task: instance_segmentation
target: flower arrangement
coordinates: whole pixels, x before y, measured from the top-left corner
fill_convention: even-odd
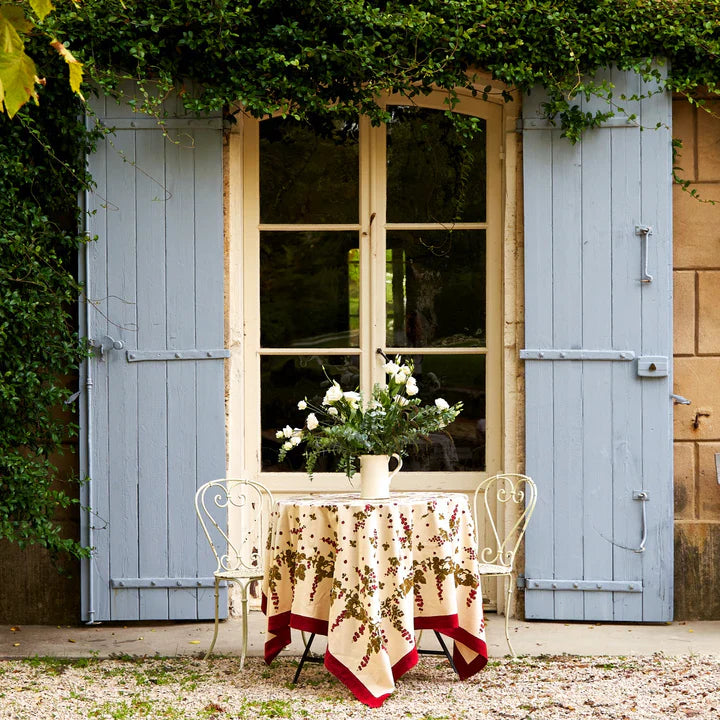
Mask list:
[[[457,417],[463,407],[461,402],[450,405],[443,398],[437,398],[432,405],[423,405],[418,395],[417,382],[413,375],[413,363],[397,356],[394,361],[388,361],[383,366],[387,377],[385,385],[376,384],[366,404],[359,391],[344,391],[338,382],[327,378],[331,383],[319,406],[311,404],[306,398],[298,402],[298,410],[309,410],[304,428],[293,428],[288,425],[276,432],[276,437],[283,441],[279,453],[279,461],[283,460],[289,452],[305,442],[306,469],[311,476],[319,456],[326,453],[340,456],[339,467],[351,478],[355,471],[355,459],[361,455],[406,455],[408,446],[417,446],[418,440],[443,429]]]

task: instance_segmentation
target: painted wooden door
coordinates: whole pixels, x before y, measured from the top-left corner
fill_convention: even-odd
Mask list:
[[[672,620],[673,580],[673,532],[671,359],[672,255],[670,95],[630,74],[613,71],[606,74],[615,85],[614,103],[619,116],[587,134],[574,146],[538,116],[543,93],[533,92],[524,105],[523,151],[525,219],[525,340],[527,472],[536,479],[540,498],[527,535],[525,609],[526,618],[567,620],[660,621]]]
[[[87,287],[87,333],[96,350],[86,369],[87,444],[82,458],[89,478],[84,497],[90,509],[84,520],[84,539],[96,549],[83,570],[83,620],[190,619],[213,617],[212,575],[215,565],[204,537],[199,534],[194,512],[194,492],[199,483],[225,475],[224,346],[222,159],[222,126],[220,118],[192,119],[178,114],[179,102],[167,101],[166,137],[154,119],[133,112],[130,106],[103,99],[95,102],[96,119],[115,130],[88,160],[97,187],[88,196],[90,241],[84,263]]]

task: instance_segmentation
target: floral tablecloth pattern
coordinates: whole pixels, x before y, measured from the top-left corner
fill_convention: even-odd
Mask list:
[[[268,663],[290,642],[290,628],[328,635],[325,666],[349,688],[359,700],[373,707],[380,706],[394,689],[394,681],[419,661],[414,638],[415,629],[436,629],[454,640],[453,658],[461,680],[480,670],[487,662],[482,601],[473,536],[473,523],[466,495],[450,493],[398,493],[385,500],[366,500],[352,494],[327,495],[279,500],[275,505],[269,533],[263,587],[263,608],[268,620],[268,639],[265,646],[265,658]]]

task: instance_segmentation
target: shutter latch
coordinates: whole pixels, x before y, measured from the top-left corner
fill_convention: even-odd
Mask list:
[[[653,276],[648,273],[648,242],[649,236],[653,234],[653,229],[651,226],[643,225],[635,225],[635,234],[642,236],[643,244],[642,248],[643,270],[641,278],[641,282],[645,283],[649,283],[653,281]]]

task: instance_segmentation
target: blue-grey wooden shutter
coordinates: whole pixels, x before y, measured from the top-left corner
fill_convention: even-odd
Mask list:
[[[83,569],[83,620],[193,619],[213,617],[212,575],[215,565],[204,536],[200,536],[194,510],[194,491],[199,484],[225,475],[224,346],[222,124],[221,117],[186,117],[177,98],[165,102],[167,138],[155,119],[134,112],[129,105],[102,98],[92,104],[98,121],[115,130],[88,160],[96,188],[88,197],[88,232],[98,238],[87,246],[87,331],[99,354],[88,363],[89,428],[85,458],[90,480],[84,493],[90,510],[84,521],[84,537],[96,550]]]
[[[662,621],[672,620],[673,582],[672,404],[670,379],[672,354],[671,97],[634,74],[611,70],[605,76],[615,84],[614,101],[623,111],[602,127],[590,131],[574,146],[538,116],[544,93],[534,90],[523,106],[523,142],[525,255],[525,347],[527,472],[537,480],[539,501],[527,534],[525,610],[526,618],[567,620]]]

